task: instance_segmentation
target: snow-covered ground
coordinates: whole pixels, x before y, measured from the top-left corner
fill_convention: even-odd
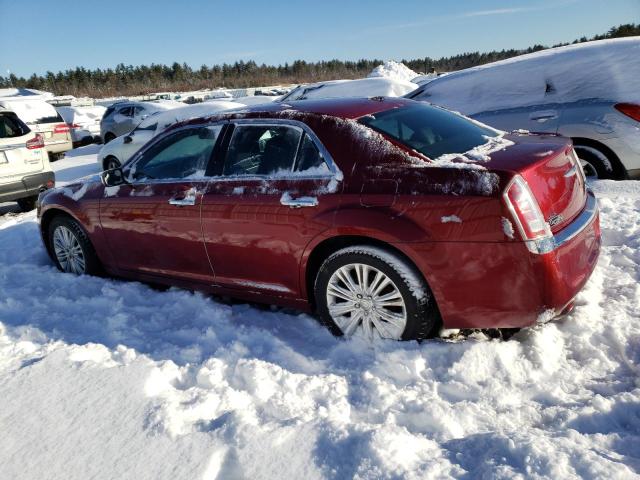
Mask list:
[[[479,332],[465,339],[402,343],[335,339],[307,315],[241,304],[224,304],[214,298],[175,289],[160,291],[139,283],[62,274],[53,267],[41,245],[34,212],[0,214],[0,314],[0,479],[99,479],[372,478],[636,478],[640,470],[640,183],[602,181],[592,184],[600,199],[604,244],[597,270],[579,297],[575,311],[565,319],[519,333],[507,341],[492,340]],[[95,147],[88,147],[53,165],[62,182],[96,171]]]

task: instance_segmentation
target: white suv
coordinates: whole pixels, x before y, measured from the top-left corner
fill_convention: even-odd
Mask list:
[[[55,184],[55,178],[49,162],[42,134],[33,132],[18,117],[13,111],[0,108],[0,202],[16,201],[23,210],[30,210],[34,208],[39,192],[45,189],[52,188]]]

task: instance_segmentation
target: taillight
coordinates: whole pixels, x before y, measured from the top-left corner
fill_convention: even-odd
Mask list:
[[[516,175],[509,185],[503,196],[505,203],[511,214],[518,228],[523,240],[527,243],[529,250],[535,253],[545,253],[553,249],[553,238],[551,230],[548,224],[545,220],[541,210],[527,183],[520,175]]]
[[[640,122],[640,105],[632,103],[619,103],[615,105],[614,104],[614,108],[622,113],[627,116],[635,120],[636,121]]]
[[[35,137],[27,141],[26,142],[26,148],[30,150],[36,149],[43,148],[45,147],[44,138],[41,134],[37,133],[39,134],[35,134]]]
[[[72,124],[68,124],[69,129],[72,130],[76,129],[80,129],[82,128],[81,125],[79,125],[74,123]]]
[[[68,133],[70,130],[70,125],[66,124],[59,124],[55,126],[54,130],[54,134]]]

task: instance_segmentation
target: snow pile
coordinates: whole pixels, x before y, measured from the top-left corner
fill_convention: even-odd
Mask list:
[[[408,82],[412,82],[419,75],[404,64],[397,61],[389,60],[374,68],[367,76],[369,78],[384,77]]]
[[[640,37],[596,41],[545,50],[456,72],[429,82],[419,99],[459,111],[468,115],[505,108],[575,101],[585,99],[599,99],[629,102],[640,101]]]
[[[597,269],[577,301],[576,310],[565,319],[520,332],[508,341],[492,340],[479,332],[465,339],[405,343],[335,339],[310,316],[239,304],[232,305],[181,290],[158,291],[138,283],[57,273],[41,246],[34,213],[0,216],[0,457],[3,478],[59,478],[184,479],[273,478],[338,479],[347,478],[634,478],[640,470],[640,183],[603,181],[594,183],[602,210],[603,248]]]

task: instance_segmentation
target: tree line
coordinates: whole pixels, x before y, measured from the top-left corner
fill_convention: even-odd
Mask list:
[[[136,66],[120,64],[113,68],[91,70],[81,67],[55,73],[49,71],[44,75],[34,74],[27,78],[11,74],[7,77],[0,76],[0,87],[31,88],[53,92],[59,95],[68,94],[79,97],[86,96],[97,98],[120,95],[128,96],[167,91],[185,91],[209,88],[240,88],[284,84],[306,83],[336,79],[360,78],[365,76],[375,67],[384,62],[379,59],[363,59],[355,61],[334,60],[314,62],[300,60],[276,66],[263,64],[259,65],[253,61],[238,61],[234,63],[210,66],[202,65],[198,70],[184,63],[175,62],[171,65],[156,64]],[[472,52],[436,59],[428,57],[417,59],[401,59],[403,63],[416,72],[447,72],[475,66],[545,49],[551,47],[540,45],[535,45],[524,50],[510,49],[484,53]],[[589,38],[583,37],[572,42],[579,43],[594,40],[640,35],[640,24],[624,24],[610,29],[607,33]],[[553,47],[568,45],[564,43],[551,46]]]

